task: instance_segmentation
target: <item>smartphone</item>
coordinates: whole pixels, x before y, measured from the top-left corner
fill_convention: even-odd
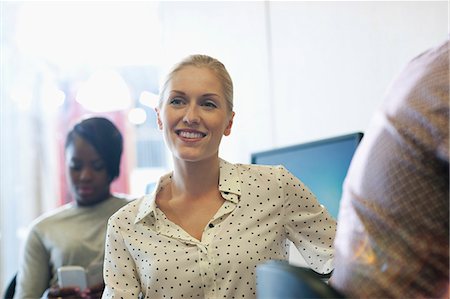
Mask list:
[[[87,283],[86,272],[84,268],[80,266],[63,266],[58,268],[57,272],[58,278],[58,283],[61,288],[68,287],[77,287],[81,290],[83,290],[87,287]]]

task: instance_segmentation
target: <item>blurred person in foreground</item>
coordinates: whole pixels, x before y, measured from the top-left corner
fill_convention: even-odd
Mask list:
[[[110,185],[120,174],[120,163],[123,146],[122,135],[113,123],[106,118],[98,117],[92,117],[84,120],[75,125],[72,130],[68,133],[65,145],[65,151],[66,171],[71,194],[74,201],[41,216],[33,222],[26,240],[23,254],[21,258],[17,279],[15,298],[100,298],[104,289],[104,285],[101,273],[104,256],[104,243],[108,218],[120,208],[129,202],[125,197],[111,194]],[[97,273],[97,279],[89,288],[82,290],[72,287],[59,288],[57,273],[58,267],[72,265],[82,266],[92,274]]]
[[[423,53],[410,62],[391,87],[383,107],[375,117],[352,161],[344,186],[344,192],[338,220],[338,229],[335,241],[335,269],[330,281],[331,285],[349,297],[366,298],[448,298],[449,292],[449,40],[439,46]]]

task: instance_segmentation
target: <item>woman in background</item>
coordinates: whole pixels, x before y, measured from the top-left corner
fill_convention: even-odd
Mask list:
[[[74,201],[40,217],[33,222],[25,243],[23,255],[21,259],[17,279],[15,298],[42,298],[71,297],[100,298],[103,291],[104,285],[101,273],[104,256],[104,245],[107,220],[113,213],[126,204],[129,200],[112,195],[110,191],[110,186],[113,180],[119,176],[121,155],[123,146],[122,136],[113,123],[105,118],[93,117],[82,121],[74,126],[67,136],[65,147],[66,170],[71,194]],[[64,288],[58,288],[57,272],[58,268],[67,265],[75,265],[84,267],[90,274],[92,280],[89,288],[83,291],[73,287]]]
[[[136,298],[140,296],[147,298],[255,298],[255,269],[258,264],[270,259],[288,260],[287,239],[292,240],[311,268],[320,273],[330,273],[333,254],[332,245],[335,233],[336,223],[307,187],[283,167],[232,164],[219,158],[219,147],[222,137],[230,135],[233,122],[233,88],[230,76],[222,63],[206,55],[195,55],[189,57],[176,66],[169,75],[161,91],[159,106],[156,110],[159,128],[163,131],[165,141],[172,154],[174,170],[161,178],[154,193],[127,205],[110,218],[106,242],[104,273],[106,287],[102,298]]]

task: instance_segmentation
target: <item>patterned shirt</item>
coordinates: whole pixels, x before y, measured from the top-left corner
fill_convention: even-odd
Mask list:
[[[255,267],[268,259],[287,260],[288,256],[287,238],[293,242],[311,268],[320,273],[328,273],[332,270],[333,244],[336,227],[335,221],[305,185],[281,166],[264,166],[233,164],[220,160],[219,190],[225,202],[206,226],[200,242],[168,219],[155,203],[155,194],[171,182],[171,174],[162,177],[153,194],[144,197],[126,206],[110,218],[107,235],[104,271],[106,286],[103,298],[136,298],[140,295],[145,298],[255,298]]]
[[[426,52],[411,61],[392,86],[383,108],[373,121],[353,159],[344,186],[344,191],[340,209],[338,230],[335,243],[335,268],[330,283],[350,297],[369,298],[429,298],[448,297],[449,285],[449,41],[442,45]]]

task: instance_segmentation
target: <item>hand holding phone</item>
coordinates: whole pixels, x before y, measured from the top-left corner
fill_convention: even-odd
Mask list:
[[[57,272],[58,276],[58,283],[60,288],[71,287],[77,287],[82,291],[87,288],[87,283],[86,272],[84,268],[80,266],[63,266],[58,268]]]
[[[88,288],[94,287],[104,283],[103,278],[103,261],[96,263],[92,263],[86,268],[87,284]]]

